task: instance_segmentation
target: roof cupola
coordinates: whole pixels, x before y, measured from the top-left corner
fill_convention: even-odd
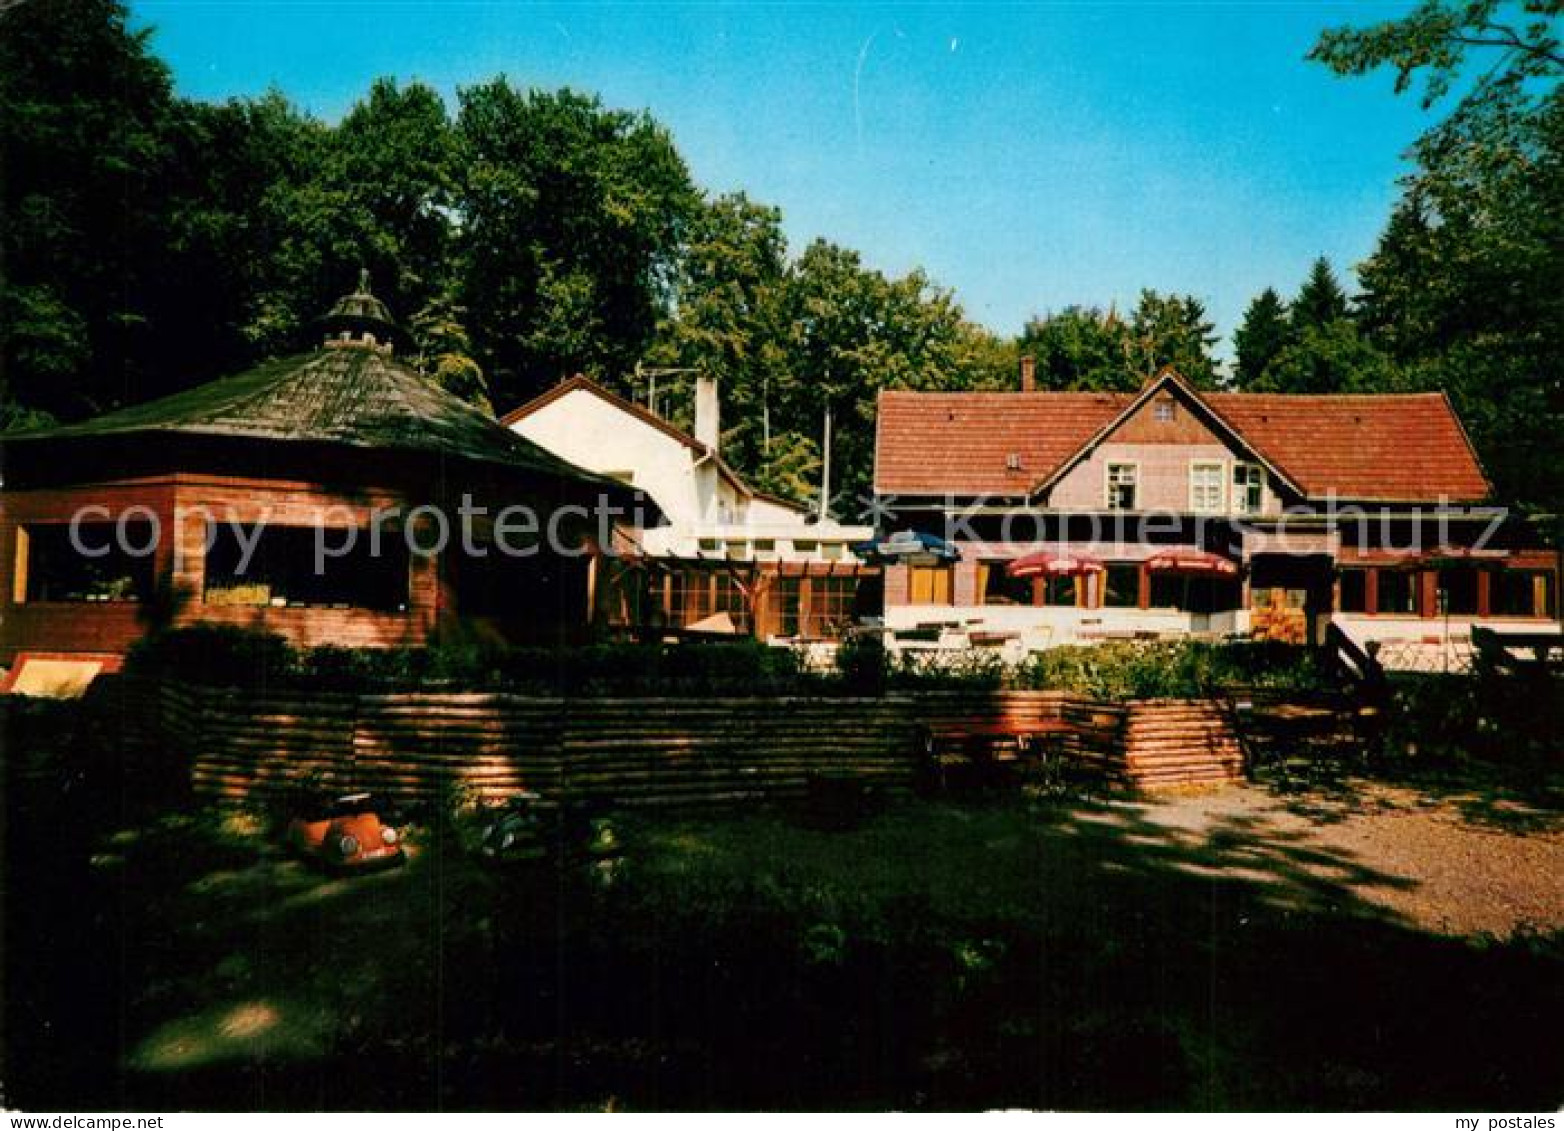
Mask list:
[[[353,292],[340,298],[317,323],[325,336],[324,345],[328,347],[358,346],[372,348],[389,353],[402,333],[385,304],[370,292],[368,269],[361,269],[357,289]]]

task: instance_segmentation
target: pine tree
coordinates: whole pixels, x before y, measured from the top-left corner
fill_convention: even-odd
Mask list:
[[[1259,384],[1270,365],[1294,339],[1288,307],[1273,288],[1267,287],[1250,304],[1234,337],[1236,360],[1234,380],[1239,389],[1250,388]]]
[[[1314,262],[1309,275],[1292,304],[1291,320],[1294,331],[1301,332],[1308,328],[1325,328],[1332,323],[1349,315],[1349,301],[1327,259],[1322,256]]]

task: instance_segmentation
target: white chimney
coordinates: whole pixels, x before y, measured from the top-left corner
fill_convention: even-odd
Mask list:
[[[697,441],[715,451],[720,448],[720,416],[718,382],[716,378],[702,375],[697,377],[695,385],[695,416],[694,433]]]

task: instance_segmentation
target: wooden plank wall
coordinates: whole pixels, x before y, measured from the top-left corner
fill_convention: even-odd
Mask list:
[[[643,808],[690,808],[801,800],[814,773],[854,776],[893,794],[910,791],[921,752],[918,731],[928,721],[998,715],[1017,723],[1062,717],[1076,728],[1064,748],[1110,783],[1137,788],[1218,784],[1242,777],[1243,755],[1221,709],[1206,702],[1098,703],[1060,692],[939,692],[878,698],[574,699],[524,697],[497,693],[367,695],[245,691],[146,685],[125,690],[129,728],[186,752],[196,794],[213,799],[264,799],[303,786],[339,791],[370,789],[421,800],[458,795],[491,803],[526,788],[563,800]]]

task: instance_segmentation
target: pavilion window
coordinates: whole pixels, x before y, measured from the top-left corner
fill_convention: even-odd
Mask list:
[[[807,608],[800,610],[800,635],[813,639],[836,639],[851,624],[854,616],[857,581],[850,576],[808,578],[807,595]]]
[[[909,603],[916,605],[950,605],[953,601],[953,571],[950,566],[910,566],[909,571]]]
[[[1364,613],[1368,612],[1367,601],[1367,571],[1363,569],[1342,569],[1339,576],[1340,586],[1339,611],[1346,613]]]
[[[1378,606],[1375,611],[1380,614],[1414,614],[1418,613],[1417,594],[1417,573],[1392,569],[1383,569],[1379,571],[1378,586]]]
[[[806,639],[832,639],[840,637],[856,616],[859,602],[858,578],[848,576],[803,578],[799,577],[780,577],[770,590],[771,620],[780,635]]]
[[[1006,569],[1006,563],[1001,561],[979,563],[979,587],[983,605],[1027,606],[1032,603],[1033,593],[1031,579],[1010,577]]]
[[[710,572],[704,570],[682,569],[674,571],[669,577],[668,602],[670,624],[679,627],[684,627],[699,621],[711,615],[713,608]]]
[[[748,595],[739,578],[727,571],[715,571],[712,579],[713,589],[712,605],[713,613],[727,613],[739,631],[747,633],[750,629],[750,611]]]
[[[155,591],[155,530],[150,522],[104,523],[78,523],[74,539],[70,523],[33,525],[19,530],[18,573],[26,582],[16,588],[28,602],[131,603],[147,601]]]
[[[1106,566],[1104,576],[1104,591],[1103,606],[1114,608],[1134,608],[1138,606],[1140,578],[1140,567],[1132,563],[1111,563]]]
[[[690,569],[676,570],[669,578],[669,620],[676,627],[688,627],[719,613],[727,613],[738,630],[747,631],[750,623],[748,597],[738,579],[725,569]]]
[[[1492,611],[1494,615],[1520,617],[1550,617],[1554,616],[1553,575],[1546,571],[1505,569],[1495,572],[1492,584]]]
[[[264,525],[235,529],[231,523],[209,525],[203,600],[208,606],[267,606],[279,608],[333,608],[405,613],[410,603],[410,554],[401,533],[381,529],[376,537],[368,528],[324,530],[314,527]]]

